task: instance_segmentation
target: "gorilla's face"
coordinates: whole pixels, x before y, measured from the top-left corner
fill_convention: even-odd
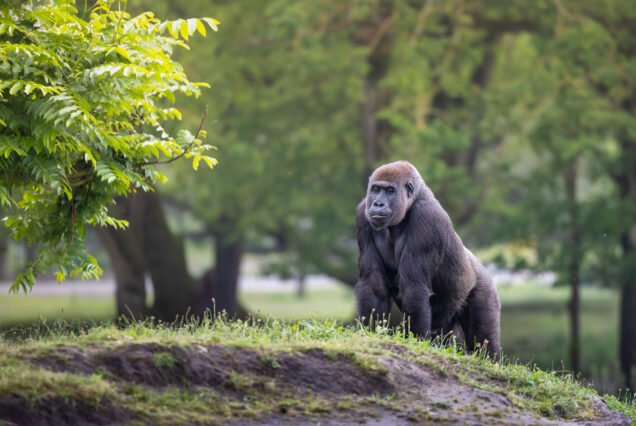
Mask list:
[[[382,229],[395,223],[395,218],[400,215],[401,211],[400,206],[405,203],[400,198],[400,188],[396,185],[390,182],[377,181],[371,183],[368,190],[366,203],[367,217],[373,228],[377,230]]]

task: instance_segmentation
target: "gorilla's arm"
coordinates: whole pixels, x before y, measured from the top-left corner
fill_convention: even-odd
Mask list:
[[[366,326],[372,315],[377,319],[387,318],[390,311],[390,297],[387,286],[387,281],[386,272],[381,259],[374,242],[372,229],[366,219],[364,211],[365,207],[363,202],[358,206],[356,219],[357,229],[357,239],[360,253],[358,261],[359,275],[359,280],[355,287],[358,315]]]
[[[438,210],[432,202],[419,201],[413,204],[409,212],[408,222],[402,234],[400,244],[401,251],[399,263],[398,278],[400,295],[402,302],[402,310],[406,317],[409,329],[414,335],[422,337],[430,337],[432,317],[430,299],[433,294],[432,289],[432,279],[441,262],[445,244],[445,232],[440,232],[440,225],[444,225],[446,218]]]

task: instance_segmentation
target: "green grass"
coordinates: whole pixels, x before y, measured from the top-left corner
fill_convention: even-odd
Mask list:
[[[112,399],[116,391],[115,387],[102,379],[99,375],[84,376],[73,374],[61,374],[37,368],[31,368],[15,359],[0,355],[0,396],[11,395],[17,395],[29,401],[59,397],[84,403],[91,406],[95,406],[104,398]]]
[[[502,343],[505,352],[523,363],[535,363],[542,368],[560,370],[569,368],[568,357],[569,326],[567,312],[569,288],[565,287],[556,288],[533,285],[499,287],[502,304]],[[581,311],[583,376],[592,381],[595,387],[603,392],[616,392],[620,386],[620,376],[617,359],[618,337],[618,293],[612,290],[585,287],[582,291],[582,307]],[[5,330],[26,323],[37,323],[40,316],[50,321],[56,319],[105,321],[113,318],[115,311],[114,299],[108,298],[71,296],[45,297],[30,295],[0,295],[0,328]],[[270,315],[278,318],[292,320],[303,318],[349,320],[354,316],[354,296],[351,288],[343,287],[332,290],[308,291],[304,298],[299,298],[293,293],[244,293],[240,295],[241,303],[254,313],[264,316]]]
[[[175,347],[181,350],[197,350],[214,345],[247,349],[259,352],[263,363],[271,366],[279,355],[317,348],[329,354],[328,359],[349,359],[361,368],[381,375],[386,373],[380,360],[389,356],[424,365],[469,386],[506,396],[517,408],[536,416],[566,419],[584,419],[594,415],[589,397],[596,392],[581,386],[571,376],[508,363],[494,364],[479,354],[465,356],[454,347],[438,347],[430,342],[403,338],[380,329],[375,334],[359,327],[345,327],[334,321],[308,321],[293,323],[278,320],[257,319],[248,321],[218,321],[178,328],[171,328],[139,323],[123,328],[107,325],[96,327],[84,333],[55,332],[45,337],[36,337],[20,343],[0,342],[0,397],[21,398],[33,404],[61,394],[67,400],[91,406],[109,402],[130,412],[143,422],[162,424],[187,423],[224,419],[231,414],[235,418],[265,418],[283,408],[308,415],[332,415],[338,407],[356,414],[369,405],[381,405],[392,410],[403,410],[405,401],[376,397],[347,400],[339,398],[324,401],[320,395],[288,394],[275,382],[259,382],[259,378],[231,372],[225,386],[241,395],[238,400],[213,390],[202,388],[157,388],[113,381],[108,375],[96,374],[85,376],[71,372],[52,372],[25,362],[30,357],[49,358],[59,345],[76,348],[79,352],[100,350],[110,353],[123,345],[151,343],[155,349],[149,361],[158,368],[172,369],[179,363],[173,356]],[[627,414],[636,422],[634,406],[609,397],[612,408]]]
[[[170,352],[162,351],[164,352],[157,352],[152,355],[152,363],[155,367],[171,369],[174,368],[177,363],[177,361],[174,357]]]
[[[627,397],[622,400],[612,395],[605,395],[604,399],[610,409],[621,412],[627,416],[632,421],[632,426],[636,425],[636,398],[632,395]]]

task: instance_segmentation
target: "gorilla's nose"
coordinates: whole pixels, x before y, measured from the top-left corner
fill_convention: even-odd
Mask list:
[[[373,206],[374,207],[379,208],[383,208],[385,207],[385,203],[381,201],[374,201]]]

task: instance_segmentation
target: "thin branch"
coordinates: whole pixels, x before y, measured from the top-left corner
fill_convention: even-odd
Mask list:
[[[388,33],[397,17],[396,11],[382,21],[374,37],[368,47],[370,52],[373,52],[381,42],[384,35]]]
[[[432,8],[432,1],[428,0],[422,7],[418,13],[416,25],[414,30],[409,39],[409,41],[411,44],[415,43],[422,33],[424,29],[424,24],[427,17],[430,13]]]
[[[554,0],[555,5],[559,14],[565,17],[566,19],[580,21],[581,17],[572,13],[565,7],[561,1],[562,0]]]
[[[204,122],[207,116],[208,110],[208,105],[206,104],[198,129],[191,143],[177,156],[164,161],[159,161],[159,160],[147,162],[138,163],[137,166],[142,166],[160,164],[168,164],[173,162],[181,158],[187,154],[191,150],[193,146],[196,142],[203,128]]]

